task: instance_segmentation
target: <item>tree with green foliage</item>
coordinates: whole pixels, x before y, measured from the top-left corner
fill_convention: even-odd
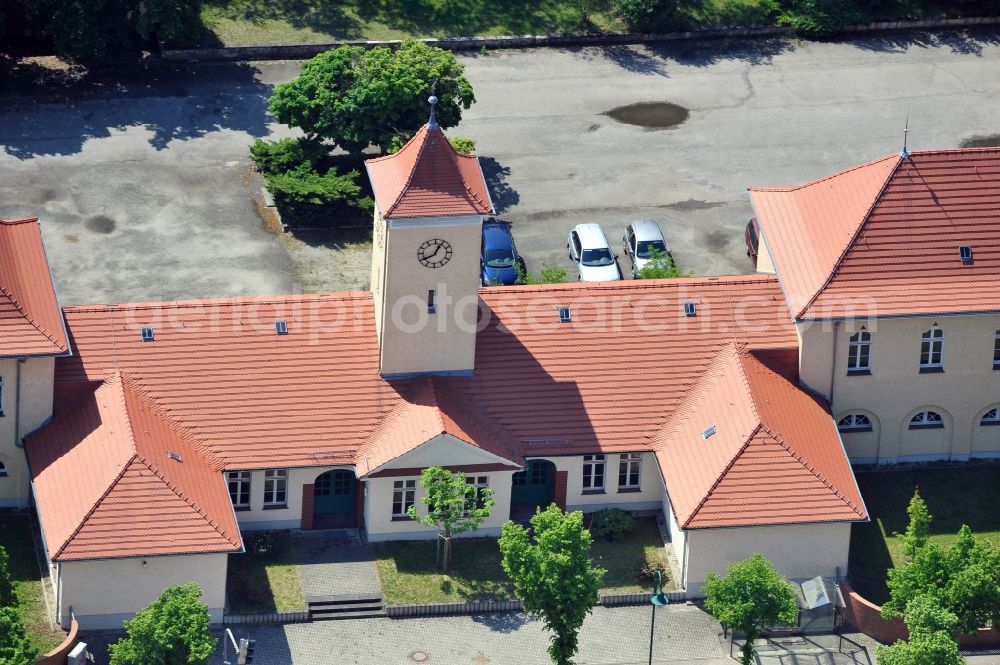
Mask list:
[[[890,569],[888,575],[890,598],[882,607],[882,615],[887,619],[904,618],[908,606],[918,598],[927,597],[957,617],[957,629],[964,633],[972,633],[991,622],[1000,621],[1000,549],[988,541],[976,539],[967,525],[963,525],[955,542],[947,550],[934,543],[929,543],[916,550],[912,560],[902,567]]]
[[[958,625],[958,619],[953,613],[942,607],[930,596],[921,596],[912,600],[906,607],[905,620],[909,633],[909,640],[900,640],[889,646],[879,646],[876,653],[878,665],[960,665],[966,661],[959,653],[958,644],[953,635]]]
[[[463,472],[453,472],[438,466],[425,468],[421,473],[420,482],[425,491],[422,501],[427,507],[427,515],[419,515],[415,506],[410,506],[408,510],[409,517],[424,525],[437,527],[440,532],[440,539],[443,544],[442,569],[447,574],[451,557],[451,540],[453,535],[476,530],[491,513],[492,508],[495,504],[493,490],[487,487],[479,487],[468,480]]]
[[[671,255],[664,250],[652,249],[648,261],[636,273],[637,279],[647,279],[676,278],[686,276],[686,274],[676,263]]]
[[[10,565],[10,559],[5,547],[0,546],[0,607],[17,605],[17,600],[13,577]]]
[[[745,635],[745,644],[741,647],[742,665],[750,665],[754,657],[755,642],[761,635],[765,627],[775,625],[794,625],[798,614],[795,588],[778,574],[771,563],[759,553],[754,553],[749,559],[731,564],[724,578],[713,572],[707,575],[703,588],[706,597],[705,607],[716,620]]]
[[[38,655],[38,651],[32,646],[28,637],[20,614],[16,606],[1,606],[0,611],[0,665],[33,665]]]
[[[475,100],[471,84],[463,75],[464,68],[451,52],[413,40],[405,42],[396,50],[381,47],[368,50],[358,46],[343,46],[323,53],[304,63],[297,78],[276,87],[269,103],[269,109],[279,122],[302,129],[310,139],[324,139],[352,153],[358,153],[372,144],[386,151],[396,142],[408,140],[429,119],[428,95],[437,95],[436,118],[442,128],[456,126],[461,119],[462,109],[468,109]]]
[[[554,266],[543,261],[538,272],[534,273],[527,271],[523,265],[519,264],[515,266],[518,277],[517,282],[523,284],[548,284],[563,283],[567,281],[567,271],[564,267]]]
[[[912,559],[915,555],[928,541],[930,534],[930,525],[932,521],[932,517],[917,488],[907,508],[909,519],[907,528],[901,539],[904,546],[904,553]]]
[[[209,632],[210,617],[207,606],[199,602],[203,591],[195,582],[166,588],[156,601],[137,613],[133,619],[125,622],[127,636],[110,646],[111,656],[110,665],[206,665],[216,650],[216,641]]]
[[[516,596],[521,600],[526,611],[541,618],[546,629],[552,632],[548,652],[555,665],[570,665],[578,649],[578,633],[584,620],[598,600],[598,592],[607,571],[594,567],[590,557],[592,537],[584,526],[582,512],[565,513],[553,504],[546,511],[539,511],[531,518],[532,532],[515,522],[506,522],[499,543],[504,571],[514,583]]]

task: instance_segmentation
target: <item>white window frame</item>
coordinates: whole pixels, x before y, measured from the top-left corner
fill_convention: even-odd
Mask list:
[[[393,490],[391,508],[391,516],[393,520],[411,519],[408,514],[408,507],[415,505],[416,483],[415,479],[393,481]],[[397,503],[401,509],[397,511]]]
[[[837,426],[838,431],[842,433],[861,432],[872,432],[873,428],[870,417],[864,414],[856,413],[851,413],[846,415],[838,421]]]
[[[912,416],[909,422],[908,429],[912,430],[927,429],[937,429],[944,428],[944,421],[943,417],[940,413],[929,410],[924,410]],[[930,419],[932,415],[937,419]]]
[[[921,336],[920,362],[919,366],[921,370],[938,370],[943,368],[944,334],[943,329],[935,324],[929,329],[923,332]],[[924,350],[925,344],[927,345],[927,351]],[[938,359],[935,361],[935,354]]]
[[[226,473],[227,486],[231,500],[234,509],[250,509],[252,475],[250,471],[231,471]],[[245,502],[238,502],[239,497],[243,495],[244,485],[245,487]],[[234,498],[233,483],[236,483],[236,495]]]
[[[641,489],[641,483],[642,453],[624,453],[619,455],[618,491],[628,490],[635,491]],[[631,481],[634,475],[634,483]],[[624,476],[625,483],[622,482]]]
[[[606,483],[606,456],[602,454],[583,455],[583,470],[582,491],[586,493],[594,492],[592,493],[604,492]]]
[[[1000,408],[994,407],[983,414],[980,420],[980,426],[1000,426]]]
[[[286,469],[265,470],[264,483],[264,508],[283,507],[287,507],[287,503],[288,473]]]
[[[871,337],[871,333],[862,327],[859,331],[850,336],[849,341],[847,369],[848,374],[853,374],[870,373],[872,344]]]

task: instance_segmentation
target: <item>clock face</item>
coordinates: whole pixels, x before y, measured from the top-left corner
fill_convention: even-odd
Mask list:
[[[438,268],[448,263],[452,256],[453,251],[451,245],[443,239],[432,239],[423,243],[419,248],[417,253],[417,257],[421,264],[429,268]]]

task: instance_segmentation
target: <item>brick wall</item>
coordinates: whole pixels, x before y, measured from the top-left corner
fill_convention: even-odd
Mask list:
[[[555,477],[553,489],[553,501],[561,510],[566,510],[567,502],[568,471],[557,471]]]
[[[365,494],[365,481],[358,481],[355,490],[354,516],[355,520],[355,526],[358,528],[364,528]]]
[[[77,621],[72,620],[69,632],[62,644],[42,656],[37,660],[35,665],[65,665],[67,656],[78,643],[78,633],[79,627]]]
[[[303,484],[303,492],[301,514],[301,523],[300,528],[305,529],[313,529],[314,491],[314,484]]]

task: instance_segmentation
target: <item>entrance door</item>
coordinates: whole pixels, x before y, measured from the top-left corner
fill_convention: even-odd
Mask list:
[[[348,526],[354,524],[354,512],[356,479],[353,472],[349,470],[333,470],[320,475],[314,482],[314,518],[316,526]]]
[[[546,460],[528,460],[524,470],[512,475],[512,503],[546,507],[551,503],[555,471],[554,464]]]

